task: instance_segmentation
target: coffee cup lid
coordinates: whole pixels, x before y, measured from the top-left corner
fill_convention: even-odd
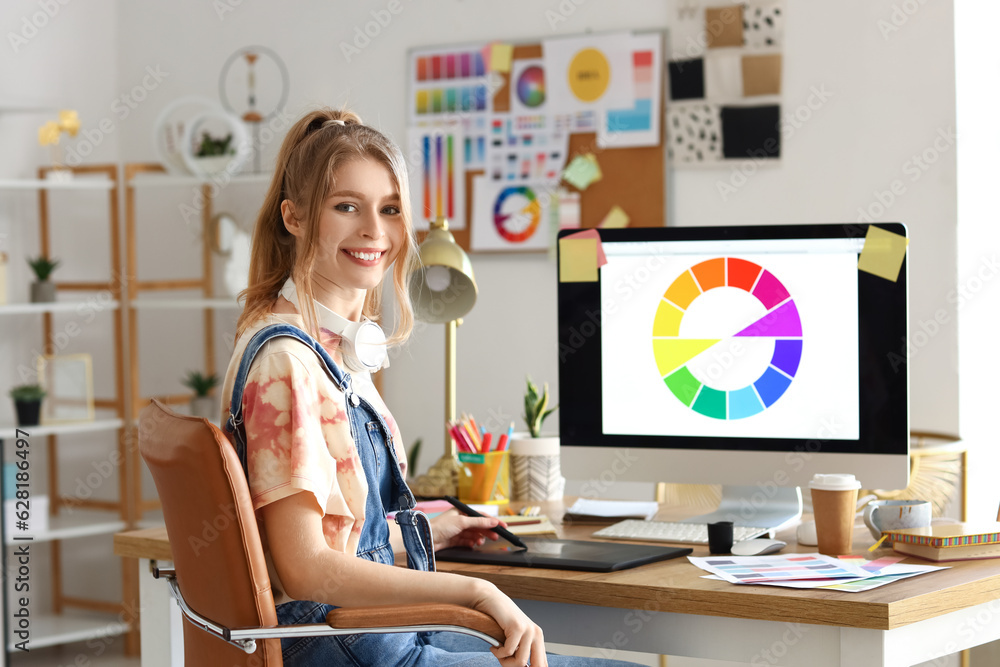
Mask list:
[[[853,474],[815,474],[810,482],[810,489],[838,491],[839,490],[851,490],[858,489],[862,486]]]

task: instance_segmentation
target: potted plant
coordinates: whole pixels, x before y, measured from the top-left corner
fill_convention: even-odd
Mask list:
[[[233,134],[229,133],[224,137],[219,138],[211,136],[208,132],[203,132],[201,140],[195,152],[195,158],[199,171],[205,174],[216,174],[224,172],[235,155],[235,151],[232,147]]]
[[[515,500],[553,500],[562,498],[565,482],[561,474],[559,454],[559,436],[542,436],[543,421],[556,410],[558,406],[549,407],[548,383],[543,383],[542,391],[528,376],[524,400],[524,411],[523,418],[528,428],[528,433],[516,433],[512,436],[509,447],[511,459],[512,485],[512,495]]]
[[[216,400],[210,393],[221,381],[215,373],[206,375],[198,371],[190,371],[182,380],[182,384],[194,392],[190,402],[191,414],[195,416],[206,418],[214,423],[219,417],[219,407]]]
[[[38,425],[41,409],[41,403],[46,394],[45,390],[38,384],[16,386],[10,390],[10,396],[14,400],[18,426],[31,426]]]
[[[57,268],[60,263],[58,259],[51,259],[41,254],[39,257],[27,260],[29,265],[35,274],[37,280],[30,285],[30,300],[34,303],[41,303],[54,302],[56,299],[56,293],[55,284],[48,280],[53,271]]]

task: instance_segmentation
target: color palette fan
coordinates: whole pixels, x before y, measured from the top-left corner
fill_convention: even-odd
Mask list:
[[[672,394],[695,412],[714,419],[743,419],[760,413],[773,405],[788,389],[798,369],[803,349],[802,327],[797,308],[787,289],[771,272],[752,262],[734,257],[720,257],[698,263],[677,277],[665,292],[655,314],[653,329],[653,351],[659,373]]]

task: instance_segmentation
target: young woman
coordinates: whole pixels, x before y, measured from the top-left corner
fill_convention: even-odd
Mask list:
[[[250,276],[235,349],[222,394],[234,398],[234,439],[244,459],[263,540],[280,623],[322,622],[332,606],[399,605],[420,602],[448,602],[480,610],[495,618],[506,633],[506,643],[486,654],[484,641],[443,633],[357,635],[283,640],[284,665],[496,665],[625,664],[546,656],[541,631],[495,586],[479,579],[427,571],[431,532],[435,549],[495,540],[496,518],[470,518],[450,511],[426,526],[410,511],[412,496],[403,479],[407,465],[398,428],[369,378],[384,362],[384,347],[371,321],[381,318],[381,286],[390,269],[399,311],[390,344],[403,342],[412,329],[413,317],[406,286],[416,258],[405,163],[397,146],[349,112],[326,109],[310,112],[292,127],[282,146],[273,179],[254,231]],[[393,550],[405,547],[412,570],[392,566]],[[400,509],[398,524],[387,522],[383,513]],[[279,335],[262,342],[264,330]]]

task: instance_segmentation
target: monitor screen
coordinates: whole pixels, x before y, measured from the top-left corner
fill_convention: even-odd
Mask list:
[[[867,224],[773,226],[636,228],[600,230],[598,279],[559,282],[560,432],[566,474],[598,475],[626,452],[632,465],[618,478],[651,481],[804,484],[814,472],[854,472],[868,489],[906,487],[908,443],[907,287],[905,258],[895,277],[859,271],[859,257],[865,248]],[[879,228],[906,237],[903,224],[884,224]]]

